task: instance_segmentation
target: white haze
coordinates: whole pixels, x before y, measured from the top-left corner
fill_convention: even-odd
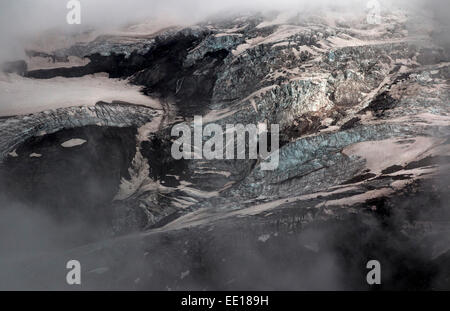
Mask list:
[[[68,0],[5,0],[0,2],[0,62],[8,60],[15,60],[23,58],[25,44],[44,31],[51,29],[69,33],[78,33],[90,28],[103,29],[113,29],[125,24],[147,19],[169,19],[183,24],[194,23],[221,12],[234,12],[284,10],[303,12],[313,10],[323,6],[334,10],[345,7],[356,12],[363,12],[367,5],[368,0],[345,0],[341,1],[323,0],[310,1],[306,0],[229,0],[225,1],[221,0],[129,0],[125,1],[109,0],[81,0],[82,17],[82,25],[68,25],[65,20],[68,11],[66,7]],[[403,0],[379,0],[382,9],[387,10],[392,3],[399,4],[400,7],[414,3],[415,7],[424,0],[407,1]],[[443,4],[446,0],[437,0],[433,2]]]

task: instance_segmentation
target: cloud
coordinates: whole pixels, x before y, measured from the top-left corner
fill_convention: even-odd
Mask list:
[[[56,29],[63,32],[83,31],[90,27],[108,29],[141,19],[166,18],[184,23],[194,23],[219,12],[232,11],[296,10],[300,12],[309,9],[324,6],[330,6],[334,9],[344,6],[356,10],[362,10],[366,7],[367,1],[351,0],[340,1],[324,0],[309,1],[305,0],[280,0],[276,1],[268,0],[230,0],[226,1],[218,0],[130,0],[126,1],[108,0],[81,0],[82,26],[76,25],[67,25],[66,16],[69,11],[66,7],[68,1],[58,0],[43,0],[37,1],[27,0],[1,1],[0,6],[0,61],[16,59],[23,57],[23,46],[40,33],[49,29]],[[384,7],[392,1],[380,1]]]

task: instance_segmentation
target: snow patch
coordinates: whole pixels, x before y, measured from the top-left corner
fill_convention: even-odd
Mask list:
[[[258,241],[260,241],[264,243],[270,238],[270,234],[266,234],[262,235],[258,237]]]
[[[379,141],[368,141],[354,144],[343,149],[343,153],[348,156],[355,156],[363,158],[366,160],[366,166],[372,173],[381,173],[382,170],[393,165],[404,165],[412,161],[420,159],[425,153],[427,151],[438,144],[441,140],[436,138],[428,137],[416,137],[410,141],[406,141],[398,138]]]
[[[86,143],[87,141],[83,139],[71,139],[61,144],[62,147],[67,148],[71,148],[73,147],[82,145]]]
[[[184,279],[186,277],[190,274],[190,271],[188,270],[186,271],[181,273],[180,275],[180,279]]]
[[[111,79],[104,75],[98,74],[85,76],[80,78],[67,78],[59,77],[43,80],[26,78],[12,74],[0,79],[0,116],[22,115],[31,113],[35,113],[48,110],[76,106],[93,106],[100,101],[109,102],[118,101],[136,104],[150,107],[156,109],[161,109],[159,102],[144,95],[140,92],[142,88],[137,86],[131,85],[125,80]]]

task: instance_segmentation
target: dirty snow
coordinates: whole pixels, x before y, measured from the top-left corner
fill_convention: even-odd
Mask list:
[[[28,72],[29,71],[43,69],[66,68],[84,66],[91,62],[86,58],[81,58],[73,56],[69,56],[67,62],[53,62],[50,58],[44,57],[31,57],[27,59]]]
[[[343,153],[349,156],[357,156],[366,159],[366,166],[372,173],[381,173],[382,170],[393,165],[404,165],[410,162],[418,159],[428,150],[439,143],[440,139],[429,137],[415,137],[414,139],[406,141],[401,139],[390,139],[379,141],[368,141],[359,143],[346,147],[343,151]]]

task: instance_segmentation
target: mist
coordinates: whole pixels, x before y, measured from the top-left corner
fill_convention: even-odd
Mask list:
[[[54,0],[42,0],[38,1],[24,0],[7,0],[0,3],[0,62],[22,59],[25,55],[24,50],[28,43],[44,32],[51,30],[57,30],[62,40],[65,40],[64,35],[84,32],[93,29],[106,31],[116,29],[129,23],[134,23],[142,21],[162,21],[182,25],[193,24],[213,16],[229,13],[243,13],[252,11],[267,12],[274,10],[280,11],[313,12],[325,7],[334,10],[346,10],[356,13],[365,12],[368,1],[352,0],[339,1],[325,0],[312,1],[300,0],[281,0],[277,1],[263,0],[248,0],[244,1],[234,0],[225,1],[215,0],[189,0],[185,1],[177,0],[139,0],[119,1],[99,0],[81,1],[81,25],[67,25],[66,16],[69,11],[66,7],[68,1]],[[408,1],[402,0],[396,0],[386,1],[380,0],[381,10],[390,10],[393,5],[400,8],[415,7],[419,10],[428,10],[443,22],[447,20],[445,12],[448,12],[448,3],[444,0],[427,1],[421,0]]]

